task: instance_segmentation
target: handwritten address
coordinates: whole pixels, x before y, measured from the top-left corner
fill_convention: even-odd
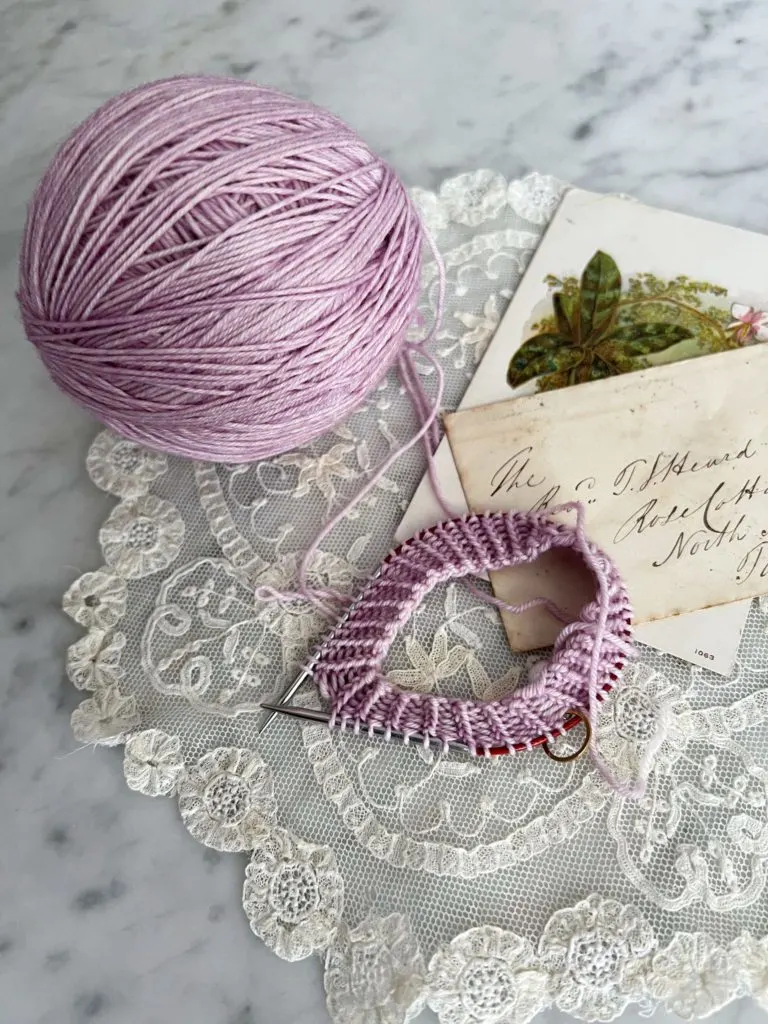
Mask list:
[[[538,470],[535,446],[530,445],[517,449],[493,471],[490,480],[490,496],[515,495],[514,505],[532,511],[547,508],[567,498],[575,497],[590,505],[596,503],[601,492],[616,498],[638,494],[639,502],[613,532],[613,542],[618,550],[639,537],[659,539],[650,565],[656,569],[710,553],[719,548],[733,548],[735,553],[733,579],[740,586],[754,577],[765,578],[768,574],[768,530],[753,528],[758,506],[768,498],[768,476],[751,470],[753,460],[758,457],[759,443],[750,437],[738,447],[712,455],[696,455],[691,451],[660,451],[649,458],[641,457],[628,461],[607,481],[609,488],[605,490],[595,476],[583,476],[564,493],[563,484],[551,482],[546,473]],[[669,491],[669,485],[679,481],[681,490],[686,490],[685,478],[706,478],[706,493],[692,502],[652,496],[654,487]],[[761,511],[768,526],[768,504]]]

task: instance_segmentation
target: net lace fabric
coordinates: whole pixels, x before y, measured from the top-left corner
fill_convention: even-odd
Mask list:
[[[345,423],[305,449],[249,465],[204,464],[157,456],[104,430],[93,443],[86,462],[93,482],[118,501],[102,530],[103,564],[91,566],[64,596],[64,609],[87,631],[69,650],[66,670],[85,698],[72,722],[83,743],[124,744],[127,785],[139,792],[178,800],[182,819],[196,840],[221,850],[250,851],[243,903],[254,932],[285,959],[323,955],[329,1010],[339,1024],[400,1024],[431,1004],[445,1024],[523,1022],[551,1004],[587,1020],[611,1020],[629,1005],[665,1005],[686,1017],[703,1016],[747,991],[768,1006],[768,768],[768,603],[754,602],[732,678],[727,680],[647,649],[603,705],[594,729],[601,755],[619,777],[632,780],[649,742],[662,731],[644,799],[628,802],[609,789],[586,761],[556,765],[537,753],[486,761],[330,732],[279,718],[261,737],[259,703],[279,696],[329,626],[317,610],[299,601],[259,602],[257,586],[291,589],[302,553],[322,523],[417,425],[396,373],[391,373]],[[455,408],[506,308],[563,190],[559,181],[535,173],[512,183],[490,170],[450,178],[435,193],[414,189],[414,197],[443,254],[448,281],[448,307],[432,348],[446,373],[446,406]],[[497,614],[458,582],[436,587],[398,635],[385,664],[391,683],[404,689],[496,699],[516,687],[538,658],[510,655]],[[391,546],[393,533],[424,470],[423,451],[407,452],[324,544],[311,566],[310,582],[355,594]],[[427,261],[423,270],[422,321],[429,324],[438,284],[434,265]],[[319,699],[310,685],[296,698],[311,707]],[[426,363],[419,368],[428,390],[433,374]]]

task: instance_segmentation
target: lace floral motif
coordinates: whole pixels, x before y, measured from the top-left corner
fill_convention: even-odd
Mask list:
[[[276,812],[271,771],[259,756],[245,749],[233,748],[219,748],[202,757],[181,780],[178,787],[180,812],[184,823],[193,836],[205,845],[223,852],[236,852],[250,849],[258,837],[275,822]]]
[[[96,628],[104,630],[109,629],[116,625],[125,614],[127,591],[126,583],[123,579],[107,571],[97,570],[83,575],[71,585],[65,594],[62,602],[63,610],[79,624],[89,629]]]
[[[314,456],[304,451],[291,452],[272,460],[272,466],[293,467],[299,470],[298,478],[292,492],[294,498],[302,498],[308,495],[313,487],[317,488],[326,500],[330,510],[336,498],[334,478],[343,481],[353,480],[359,474],[345,462],[347,457],[356,450],[353,445],[339,443],[324,454]]]
[[[96,437],[89,450],[86,462],[87,470],[94,484],[103,490],[122,498],[134,498],[146,493],[153,482],[167,470],[167,458],[164,454],[147,449],[133,442],[123,439],[109,430],[104,430]]]
[[[655,938],[649,925],[635,909],[595,895],[571,908],[556,912],[548,922],[539,944],[540,961],[547,967],[554,1000],[560,1009],[581,1019],[591,1021],[610,1021],[620,1014],[632,999],[641,999],[644,993],[643,973],[655,944]]]
[[[502,175],[489,170],[481,170],[461,175],[448,180],[441,186],[439,194],[450,218],[458,223],[470,226],[476,226],[496,216],[506,204],[506,183]]]
[[[152,797],[169,795],[174,791],[184,769],[180,740],[176,737],[172,737],[158,729],[149,729],[135,734],[128,739],[125,746],[124,763],[124,773],[127,784],[131,789]]]
[[[127,578],[139,578],[156,572],[170,565],[178,555],[185,533],[184,523],[174,505],[153,495],[144,495],[137,498],[125,500],[115,508],[101,529],[99,537],[105,560],[118,573]]]
[[[654,754],[647,797],[635,802],[613,798],[607,820],[609,834],[615,839],[617,861],[634,886],[656,905],[674,913],[699,902],[722,913],[752,904],[764,890],[768,873],[768,826],[764,820],[768,803],[768,771],[732,739],[764,716],[766,691],[759,690],[724,711],[717,706],[693,711],[683,689],[670,683],[662,673],[641,666],[607,700],[597,726],[597,742],[621,775],[634,771],[652,737],[664,737]]]
[[[434,236],[444,230],[449,225],[449,214],[443,203],[434,192],[419,188],[413,188],[411,192],[412,198],[427,231]]]
[[[436,1011],[443,1024],[524,1024],[547,1005],[547,976],[537,965],[531,943],[526,939],[495,927],[486,926],[467,931],[437,952],[430,964],[429,1005]]]
[[[553,214],[565,189],[564,184],[553,177],[533,172],[523,179],[507,184],[502,175],[489,170],[481,170],[460,175],[443,183],[437,194],[418,188],[412,189],[412,198],[428,231],[435,235],[445,230],[451,222],[472,227],[476,227],[497,217],[507,204],[522,218],[536,225],[545,224]]]
[[[498,679],[491,680],[482,663],[474,654],[470,654],[467,663],[467,670],[472,686],[472,690],[475,696],[484,700],[489,701],[502,699],[516,689],[519,684],[521,676],[521,671],[519,667],[515,666]]]
[[[500,305],[498,296],[493,292],[486,301],[481,314],[462,311],[455,313],[455,318],[468,328],[454,343],[441,347],[438,351],[441,357],[453,356],[453,366],[457,369],[463,369],[469,360],[472,366],[478,363],[495,331],[500,321]]]
[[[343,882],[338,870],[334,853],[329,847],[314,846],[283,830],[275,829],[256,845],[247,869],[243,893],[243,905],[253,931],[285,960],[299,960],[324,949],[330,944],[338,926],[343,906]]]
[[[425,965],[407,918],[399,913],[382,918],[377,916],[368,917],[354,929],[341,926],[327,957],[325,975],[325,983],[329,1013],[336,1024],[403,1024],[421,1011],[425,997]]]
[[[76,739],[83,744],[98,744],[108,746],[114,746],[125,742],[126,735],[140,724],[140,717],[138,712],[136,699],[134,695],[123,696],[115,686],[108,686],[96,691],[92,697],[82,702],[73,712],[71,718],[71,726]]]
[[[752,994],[755,999],[763,1009],[768,1009],[768,937],[759,940],[748,934],[741,934],[731,945],[731,951],[736,962],[739,966],[743,982],[743,990]]]
[[[717,946],[709,936],[698,933],[676,935],[670,944],[654,956],[649,988],[655,997],[662,1000],[668,1008],[685,1020],[708,1016],[725,1005],[739,994],[741,975],[738,962],[733,954]]]
[[[633,782],[637,778],[650,747],[654,764],[669,769],[682,754],[690,732],[689,723],[686,714],[690,707],[680,687],[673,684],[660,672],[640,663],[631,666],[627,671],[620,687],[613,690],[602,705],[595,728],[596,742],[605,761],[618,778]]]
[[[556,912],[547,923],[539,943],[538,957],[527,940],[492,926],[470,929],[439,950],[429,967],[428,1000],[444,1024],[493,1024],[525,1022],[552,1000],[559,1008],[582,1020],[607,1021],[615,1019],[631,1001],[639,1001],[645,1013],[652,1011],[656,999],[684,1019],[706,1017],[748,989],[764,1002],[768,977],[768,940],[758,941],[746,934],[737,938],[727,950],[720,947],[708,936],[700,933],[677,933],[669,944],[654,955],[655,939],[651,928],[634,908],[594,895],[575,906]]]
[[[185,564],[166,578],[158,590],[153,611],[147,622],[142,643],[142,667],[156,692],[181,697],[206,714],[228,717],[259,711],[261,702],[277,695],[285,684],[279,672],[295,673],[327,621],[314,606],[300,599],[262,600],[258,588],[265,587],[287,592],[297,588],[297,555],[285,555],[280,561],[251,580],[224,560],[206,558]],[[312,584],[348,591],[359,573],[350,561],[319,551],[309,573]]]
[[[117,685],[124,673],[119,662],[126,642],[126,636],[120,632],[110,633],[104,630],[94,629],[68,648],[66,667],[68,678],[79,689],[92,690],[112,685]]]
[[[270,695],[275,680],[262,672],[271,662],[268,651],[275,651],[277,641],[265,625],[263,611],[254,599],[252,584],[224,560],[201,559],[183,566],[165,580],[158,593],[154,610],[145,629],[142,647],[142,667],[157,692],[182,697],[198,709],[223,716],[258,710],[262,699]],[[267,605],[271,616],[275,614],[274,606]]]
[[[564,188],[561,182],[551,176],[533,172],[524,178],[510,183],[507,192],[507,200],[510,206],[519,216],[534,224],[544,224],[551,218],[564,192]]]
[[[411,635],[406,638],[405,649],[412,668],[404,670],[391,670],[388,674],[389,679],[403,691],[428,692],[438,690],[441,682],[454,676],[465,663],[469,654],[469,649],[458,645],[449,648],[447,634],[444,628],[439,628],[435,633],[430,653]]]

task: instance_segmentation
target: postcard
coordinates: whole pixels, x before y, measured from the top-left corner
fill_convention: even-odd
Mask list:
[[[563,388],[573,395],[584,383],[679,360],[692,367],[696,357],[751,346],[768,338],[767,292],[762,269],[768,260],[768,237],[657,209],[620,197],[598,195],[574,189],[566,194],[528,268],[467,389],[460,409]],[[644,643],[725,675],[731,671],[750,604],[747,600],[643,624],[636,633]],[[397,533],[398,541],[443,517],[426,478],[418,488]],[[443,441],[436,454],[437,471],[444,493],[459,513],[467,507],[448,441]]]

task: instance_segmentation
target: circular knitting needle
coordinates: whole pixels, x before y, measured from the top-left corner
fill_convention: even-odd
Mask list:
[[[442,749],[446,748],[470,753],[469,747],[461,742],[453,741],[445,742],[436,737],[422,734],[409,734],[393,729],[388,732],[384,727],[376,725],[358,730],[359,735],[376,735],[397,740],[406,745],[410,743],[434,746]],[[303,720],[321,723],[331,727],[331,716],[324,711],[286,704],[264,704],[260,707],[272,713],[268,721],[280,714]],[[476,751],[478,756],[500,756],[509,753],[507,747],[494,747],[489,749]],[[339,731],[344,731],[342,725]]]

